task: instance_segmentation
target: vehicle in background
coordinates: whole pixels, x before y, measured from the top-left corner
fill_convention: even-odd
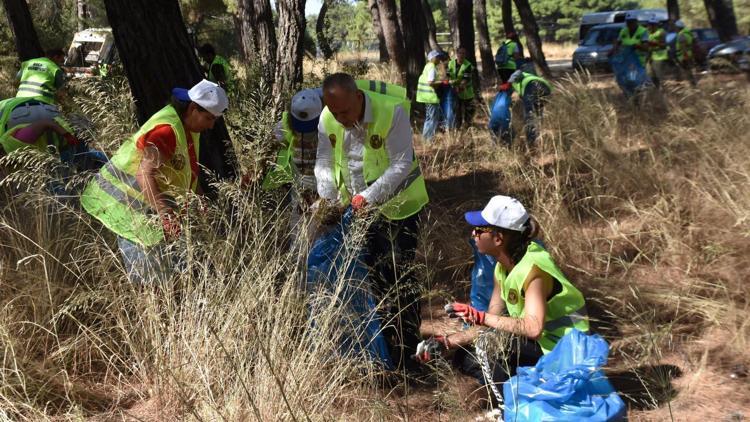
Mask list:
[[[653,18],[663,22],[668,20],[668,12],[664,9],[642,9],[638,10],[596,12],[583,15],[581,21],[579,28],[579,41],[583,41],[589,31],[599,24],[624,23],[626,14],[633,13],[637,15],[639,22],[644,23]]]
[[[709,28],[698,28],[690,30],[694,37],[695,45],[693,50],[696,63],[700,66],[705,66],[707,63],[708,52],[714,47],[721,43],[718,33],[715,29]]]
[[[90,28],[76,33],[73,38],[71,45],[67,53],[64,65],[67,71],[76,77],[85,77],[97,74],[106,74],[112,64],[116,63],[118,59],[111,28]]]
[[[606,71],[610,71],[609,54],[621,30],[626,25],[623,23],[608,24],[596,25],[590,29],[573,54],[572,63],[573,69],[586,69],[592,71],[602,70]]]
[[[710,70],[724,70],[735,71],[744,70],[743,67],[747,66],[747,57],[750,56],[750,36],[746,36],[729,42],[717,45],[708,51],[707,59]]]

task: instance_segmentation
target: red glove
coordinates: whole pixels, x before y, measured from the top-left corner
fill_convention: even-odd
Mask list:
[[[362,209],[368,205],[366,200],[363,196],[358,194],[353,197],[351,201],[352,208],[356,211]]]
[[[499,91],[507,91],[511,89],[511,84],[507,82],[506,82],[499,85],[498,88]]]
[[[486,312],[480,311],[469,305],[455,302],[445,306],[445,310],[451,318],[460,317],[465,322],[472,325],[484,325]]]
[[[444,85],[450,85],[450,81],[448,80],[443,80],[442,83]]]
[[[416,354],[412,357],[419,362],[424,364],[440,356],[449,349],[450,344],[447,337],[439,336],[432,337],[419,343],[417,347]]]
[[[63,135],[63,138],[68,146],[73,146],[78,145],[80,141],[72,134],[71,133],[67,133]]]
[[[169,213],[162,214],[162,225],[164,233],[166,239],[171,241],[176,239],[180,236],[181,232],[181,227],[177,216],[171,212]]]

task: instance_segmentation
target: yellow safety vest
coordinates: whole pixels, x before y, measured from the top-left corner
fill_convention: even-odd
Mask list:
[[[519,96],[523,96],[526,88],[530,82],[534,81],[538,81],[546,85],[552,92],[552,85],[548,81],[541,77],[526,72],[522,72],[521,80],[516,82],[512,84],[513,89],[517,92]]]
[[[463,63],[457,68],[457,63],[456,59],[451,59],[448,64],[448,73],[452,83],[458,84],[462,81],[467,73],[471,75],[473,70],[472,65],[468,60],[464,59]],[[466,100],[474,98],[473,80],[469,76],[468,82],[463,91],[458,93],[458,97],[463,100]]]
[[[28,123],[15,126],[5,131],[0,137],[0,144],[7,155],[8,154],[22,148],[30,147],[43,152],[49,152],[48,146],[53,146],[58,152],[66,146],[65,142],[62,136],[54,132],[50,131],[41,135],[34,144],[29,144],[18,139],[14,136],[17,131],[32,124]],[[75,133],[69,125],[64,119],[58,116],[53,120],[70,134]]]
[[[262,184],[262,189],[267,190],[271,190],[276,189],[285,184],[293,183],[293,160],[295,143],[299,142],[300,134],[293,131],[289,123],[289,116],[288,112],[283,112],[281,121],[283,137],[286,144],[283,148],[279,150],[274,168],[266,175]]]
[[[218,82],[213,74],[212,70],[213,66],[218,64],[223,67],[227,85],[230,85],[232,82],[232,71],[230,63],[223,57],[218,55],[215,55],[214,59],[209,68],[208,76],[208,80],[215,82]]]
[[[627,46],[634,47],[642,44],[644,36],[647,34],[647,29],[639,24],[636,30],[632,35],[626,26],[621,29],[618,37],[622,46]],[[641,64],[644,65],[646,57],[645,53],[640,50],[635,50]]]
[[[651,60],[656,61],[665,61],[669,59],[666,44],[662,47],[655,46],[651,47]],[[663,28],[659,28],[658,30],[651,34],[649,34],[649,41],[656,43],[660,42],[664,42],[665,31]]]
[[[55,100],[54,96],[56,91],[55,80],[57,72],[61,70],[59,66],[51,60],[45,57],[25,61],[21,65],[21,78],[16,97],[32,97],[53,104]]]
[[[440,101],[436,91],[429,83],[428,74],[436,67],[434,63],[428,62],[425,66],[418,80],[418,84],[416,97],[416,101],[420,103],[433,104],[439,104]]]

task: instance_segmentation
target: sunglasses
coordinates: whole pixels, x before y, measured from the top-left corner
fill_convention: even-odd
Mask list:
[[[486,233],[491,233],[497,230],[493,227],[483,226],[475,226],[472,230],[472,237],[482,236],[481,235],[481,234]]]

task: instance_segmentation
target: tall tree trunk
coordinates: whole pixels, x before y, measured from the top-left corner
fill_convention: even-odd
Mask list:
[[[471,63],[476,63],[474,29],[473,0],[447,0],[447,7],[453,46],[455,50],[460,46],[466,48],[467,52],[467,58]]]
[[[675,21],[679,19],[680,19],[680,13],[679,4],[678,0],[667,0],[667,8],[669,19]]]
[[[474,0],[475,23],[479,39],[479,46],[482,68],[482,74],[484,79],[491,80],[496,74],[494,62],[486,15],[486,0]]]
[[[537,24],[528,0],[514,0],[515,4],[520,16],[526,37],[529,54],[543,76],[550,77],[550,71],[543,53],[542,46],[542,42],[540,38]]]
[[[368,0],[368,6],[373,22],[373,28],[375,33],[377,34],[379,50],[379,62],[384,63],[390,60],[387,47],[386,42],[380,20],[380,12],[378,7],[377,0]]]
[[[264,79],[269,85],[274,82],[276,67],[277,41],[271,6],[269,0],[237,0],[238,13],[242,43],[243,54],[247,60],[252,60],[259,64]]]
[[[89,16],[86,0],[76,0],[77,18],[77,25],[78,31],[83,31],[86,27],[87,20]]]
[[[331,59],[333,53],[327,35],[328,23],[327,25],[326,16],[329,6],[330,0],[323,0],[316,23],[316,34],[318,45],[325,59]]]
[[[421,0],[421,4],[424,16],[427,31],[427,35],[426,40],[428,43],[429,47],[425,49],[428,53],[430,49],[431,50],[441,50],[440,46],[437,40],[436,33],[436,25],[434,19],[433,12],[428,1],[429,0]]]
[[[305,7],[305,0],[275,0],[279,11],[278,23],[279,33],[276,60],[276,70],[273,89],[273,97],[277,102],[277,110],[283,104],[283,100],[289,96],[292,92],[300,87],[303,75],[302,71],[304,47],[303,40],[306,22],[304,13]]]
[[[401,29],[403,34],[405,51],[407,52],[407,61],[406,86],[409,97],[412,98],[416,90],[419,76],[422,72],[425,65],[425,54],[424,56],[425,42],[424,38],[426,31],[426,25],[420,1],[414,0],[401,0]]]
[[[738,35],[738,30],[732,0],[704,0],[704,2],[711,25],[718,33],[720,38],[723,42],[726,42]]]
[[[515,32],[513,21],[512,8],[512,0],[502,0],[501,9],[502,16],[503,26],[505,33]]]
[[[45,56],[43,51],[33,24],[26,0],[3,0],[4,9],[8,22],[10,28],[14,36],[16,48],[20,61],[25,61],[30,59]]]
[[[407,67],[406,54],[404,46],[404,40],[399,23],[397,7],[394,0],[377,0],[378,7],[380,12],[380,21],[388,52],[392,65],[395,65],[396,69],[399,73],[402,84],[407,86]]]
[[[174,87],[191,87],[203,78],[202,70],[190,42],[177,0],[130,0],[126,2],[118,0],[104,0],[106,13],[113,32],[116,46],[126,72],[137,110],[138,122],[142,124],[167,103]],[[200,163],[222,179],[234,178],[236,174],[230,139],[222,118],[216,122],[213,130],[206,132],[201,136]],[[213,189],[208,185],[206,175],[202,174],[201,185],[209,195]]]

